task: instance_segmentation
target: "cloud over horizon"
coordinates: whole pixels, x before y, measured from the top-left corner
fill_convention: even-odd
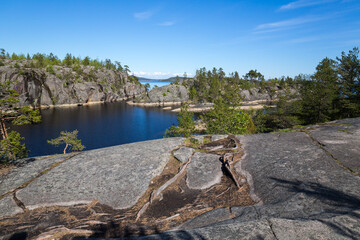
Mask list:
[[[283,5],[278,9],[280,10],[288,10],[295,9],[312,6],[324,4],[337,1],[338,0],[297,0],[299,1],[294,1],[287,4]]]
[[[285,28],[293,27],[312,22],[324,20],[325,18],[326,17],[307,16],[308,17],[304,17],[294,18],[286,20],[268,23],[258,25],[255,28],[256,33],[270,32],[275,31],[281,30]]]
[[[150,18],[152,15],[153,17],[154,11],[151,11],[149,10],[147,11],[134,13],[134,18],[138,19],[139,20],[144,20]]]
[[[156,78],[157,77],[174,77],[178,76],[182,77],[184,73],[179,73],[161,72],[146,72],[141,71],[137,72],[133,72],[133,73],[135,76],[144,77]],[[188,73],[187,74],[188,78],[194,74]]]

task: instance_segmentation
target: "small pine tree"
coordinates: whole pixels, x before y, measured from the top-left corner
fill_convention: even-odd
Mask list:
[[[21,137],[19,133],[15,131],[11,131],[8,135],[8,137],[0,141],[0,161],[6,164],[9,160],[15,160],[19,158],[24,158],[28,156],[28,151],[25,146],[26,145],[21,143],[25,138]]]
[[[181,110],[178,115],[177,118],[178,122],[178,126],[173,125],[168,129],[167,129],[165,133],[165,137],[177,137],[181,136],[186,137],[190,137],[195,131],[195,125],[194,118],[193,120],[194,115],[193,113],[188,111],[188,104],[184,103],[181,108]]]
[[[65,144],[65,149],[64,147],[63,153],[66,154],[66,151],[69,146],[73,151],[81,151],[86,147],[81,144],[81,140],[77,139],[78,131],[79,130],[75,130],[71,132],[63,131],[61,131],[59,137],[51,140],[48,140],[47,142],[52,145],[58,146],[62,144]]]

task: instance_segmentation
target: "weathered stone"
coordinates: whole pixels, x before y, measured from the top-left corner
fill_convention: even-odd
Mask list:
[[[155,88],[154,88],[148,93],[148,97],[150,102],[183,102],[188,100],[189,98],[188,91],[183,85],[179,85],[174,84],[170,85],[166,85],[161,87]]]
[[[339,166],[336,162],[304,133],[280,133],[237,136],[241,143],[245,153],[243,160],[235,165],[236,170],[247,176],[248,182],[252,188],[251,192],[254,197],[258,197],[264,204],[272,204],[284,201],[299,193],[304,193],[307,197],[320,199],[318,202],[326,202],[328,206],[340,204],[344,206],[349,206],[348,199],[352,203],[356,202],[355,198],[360,196],[360,188],[355,186],[360,186],[360,178],[353,175]],[[332,199],[331,194],[344,197],[339,199]]]
[[[180,148],[180,149],[174,152],[174,157],[178,160],[184,163],[184,162],[188,161],[191,155],[193,154],[194,150],[193,148],[183,147]]]
[[[227,138],[229,136],[227,135],[214,135],[211,137],[211,141],[215,141]]]
[[[218,155],[196,152],[192,157],[190,164],[188,165],[187,178],[187,184],[189,188],[196,189],[204,189],[209,187],[220,182],[222,176],[221,163]]]
[[[0,199],[0,218],[1,218],[14,215],[22,212],[24,211],[19,207],[17,205],[10,194],[4,197],[5,198]]]
[[[196,141],[198,142],[196,143],[202,144],[204,139],[204,136],[202,135],[195,135],[197,136],[192,136],[190,140],[190,141],[194,139]]]
[[[296,239],[360,239],[360,224],[359,217],[358,213],[348,214],[348,215],[333,217],[334,218],[315,220],[299,220],[277,219],[269,219],[269,222],[271,225],[275,235],[276,235],[277,239],[289,240]]]
[[[344,166],[349,168],[356,172],[360,172],[360,127],[356,128],[353,126],[326,126],[326,125],[310,132],[310,135],[323,146],[323,148],[333,155],[334,158],[341,162]]]
[[[54,73],[47,72],[46,69],[37,68],[37,69],[25,67],[25,63],[30,64],[33,60],[26,60],[22,63],[18,61],[19,69],[13,66],[14,61],[8,59],[5,66],[0,66],[0,83],[10,80],[12,89],[13,87],[19,95],[19,105],[22,106],[28,105],[43,106],[57,105],[80,104],[103,101],[108,102],[130,99],[145,93],[145,87],[138,83],[131,81],[126,73],[118,71],[103,68],[96,70],[91,66],[80,66],[80,71],[74,71],[74,69],[63,66],[53,66]]]
[[[0,176],[0,196],[8,192],[17,188],[34,178],[38,175],[43,171],[51,167],[55,163],[63,161],[67,157],[73,156],[70,154],[64,155],[53,157],[48,157],[44,159],[40,160],[37,158],[30,158],[19,160],[17,161],[17,165],[21,165],[14,168],[8,173],[6,175]]]
[[[41,206],[58,205],[71,205],[79,203],[87,203],[93,200],[97,200],[114,208],[120,209],[133,206],[144,193],[148,187],[151,179],[161,173],[169,159],[172,150],[184,142],[184,138],[169,138],[129,144],[89,151],[85,152],[70,159],[33,182],[28,186],[17,193],[18,198],[30,209]]]
[[[255,221],[243,223],[229,224],[225,225],[213,226],[204,228],[200,228],[191,230],[183,230],[167,232],[157,235],[152,235],[141,237],[135,238],[140,240],[175,239],[183,239],[187,240],[200,239],[200,240],[207,239],[226,239],[230,240],[235,239],[255,239],[276,240],[267,221],[265,219],[260,221]]]
[[[232,216],[229,211],[229,209],[224,208],[220,208],[205,213],[190,220],[186,222],[177,228],[178,229],[185,230],[199,228],[211,225],[211,224],[230,219]]]

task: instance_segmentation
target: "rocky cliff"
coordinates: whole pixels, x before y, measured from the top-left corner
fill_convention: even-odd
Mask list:
[[[142,94],[141,96],[137,97],[135,101],[138,103],[155,103],[160,105],[160,104],[168,102],[183,102],[189,100],[189,95],[188,90],[185,86],[178,84],[170,84],[160,87],[158,87],[154,88],[147,93]]]
[[[9,80],[12,88],[16,90],[20,96],[20,101],[19,105],[23,106],[30,105],[36,107],[41,107],[58,106],[72,104],[81,104],[99,102],[109,102],[130,99],[140,95],[145,92],[145,88],[133,77],[124,72],[102,68],[97,69],[92,66],[85,66],[81,65],[75,67],[55,66],[44,68],[36,68],[31,64],[32,60],[24,60],[20,61],[4,60],[5,65],[0,67],[0,82],[4,83]]]

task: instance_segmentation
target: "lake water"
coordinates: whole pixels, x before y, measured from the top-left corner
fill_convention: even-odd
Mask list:
[[[18,131],[25,139],[26,146],[30,151],[29,156],[38,156],[59,153],[63,152],[63,146],[55,147],[47,143],[47,140],[58,137],[61,131],[72,131],[76,129],[79,131],[79,138],[86,147],[87,150],[128,143],[147,140],[162,138],[166,129],[173,124],[177,124],[177,114],[169,111],[165,111],[156,107],[146,108],[128,105],[124,102],[118,102],[116,103],[107,103],[88,106],[46,109],[41,111],[42,119],[42,123],[34,125],[12,126],[11,129]]]
[[[151,84],[150,85],[150,89],[154,88],[156,86],[161,87],[165,85],[167,85],[171,83],[171,81],[160,81],[155,80],[151,81],[138,81],[141,83],[145,85],[147,83]]]

